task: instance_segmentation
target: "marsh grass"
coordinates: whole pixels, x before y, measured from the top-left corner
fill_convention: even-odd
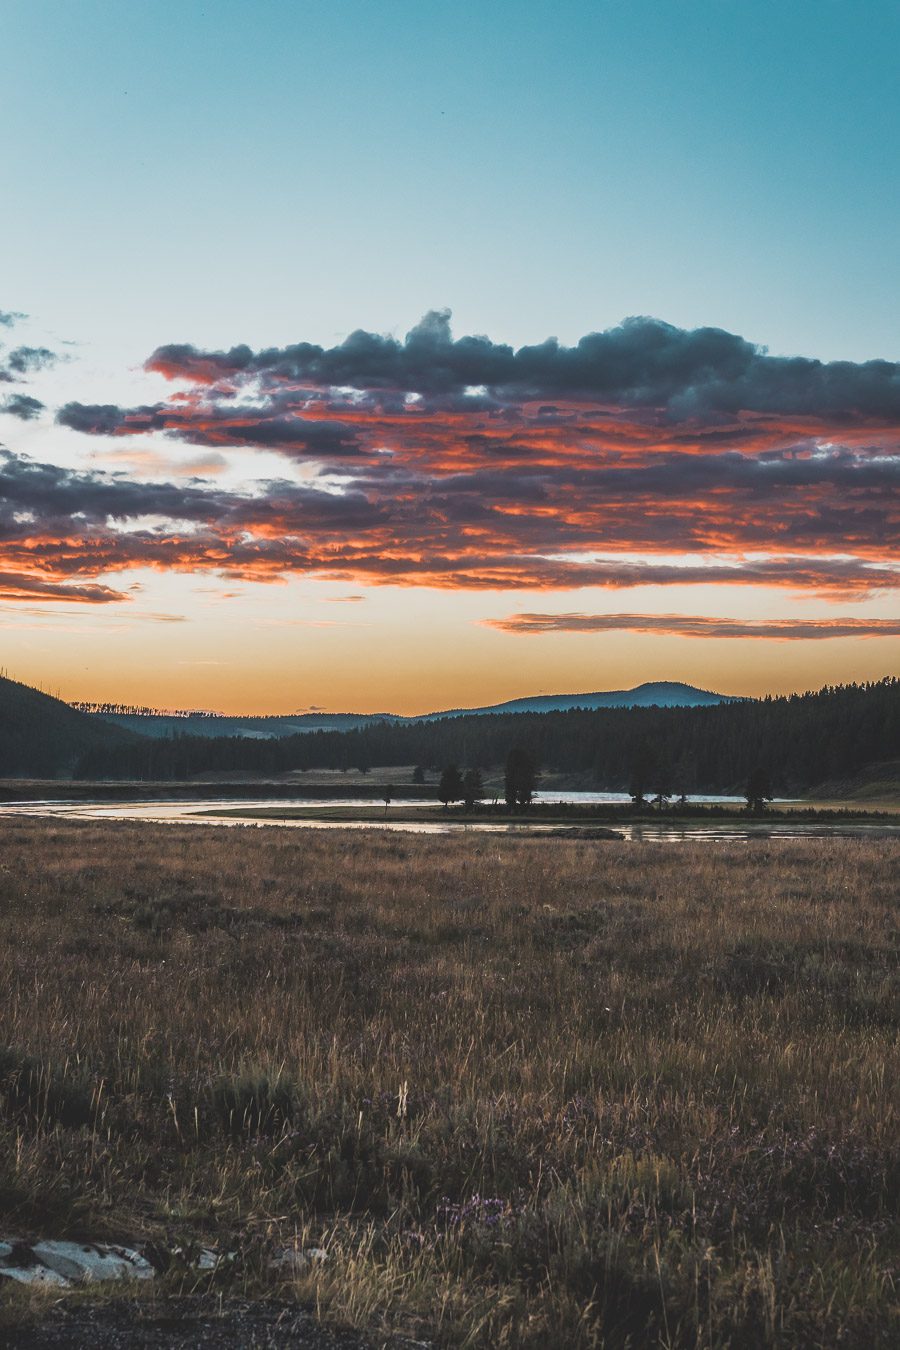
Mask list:
[[[887,1346],[895,1343],[898,1257],[898,846],[853,840],[652,846],[497,837],[405,838],[362,833],[21,822],[0,826],[0,1209],[5,1230],[25,1236],[142,1237],[164,1252],[199,1241],[236,1252],[234,1261],[211,1277],[170,1262],[165,1288],[271,1289],[266,1256],[285,1242],[326,1247],[330,1259],[280,1277],[324,1314],[380,1333],[395,1328],[448,1346]]]

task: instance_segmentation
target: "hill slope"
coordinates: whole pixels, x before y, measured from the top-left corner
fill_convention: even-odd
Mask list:
[[[19,682],[0,677],[0,777],[52,777],[70,772],[75,762],[88,751],[110,749],[130,743],[134,738],[125,731],[99,719],[78,712],[65,703]]]

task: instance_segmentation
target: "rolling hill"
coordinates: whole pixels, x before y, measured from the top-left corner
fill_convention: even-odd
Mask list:
[[[113,748],[130,742],[135,738],[125,730],[71,708],[68,704],[21,683],[0,677],[0,777],[54,777],[70,773],[75,762],[88,751]]]

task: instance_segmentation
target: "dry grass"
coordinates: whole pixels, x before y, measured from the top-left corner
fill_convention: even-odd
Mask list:
[[[199,1239],[237,1245],[242,1288],[263,1282],[265,1251],[294,1234],[328,1248],[331,1260],[298,1276],[295,1291],[331,1315],[371,1329],[401,1328],[452,1346],[886,1346],[896,1343],[898,995],[897,843],[852,841],[656,846],[497,837],[423,837],[333,832],[19,822],[0,823],[0,1208],[5,1229],[25,1234]]]

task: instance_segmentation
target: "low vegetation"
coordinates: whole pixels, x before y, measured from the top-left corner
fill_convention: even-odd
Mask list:
[[[264,1254],[293,1239],[327,1249],[328,1260],[295,1273],[288,1290],[333,1319],[366,1328],[376,1343],[392,1329],[444,1346],[886,1347],[896,1343],[898,1164],[898,847],[891,841],[819,841],[659,847],[573,840],[61,823],[0,822],[0,1215],[7,1234],[213,1244],[236,1253],[221,1289],[273,1290]]]

